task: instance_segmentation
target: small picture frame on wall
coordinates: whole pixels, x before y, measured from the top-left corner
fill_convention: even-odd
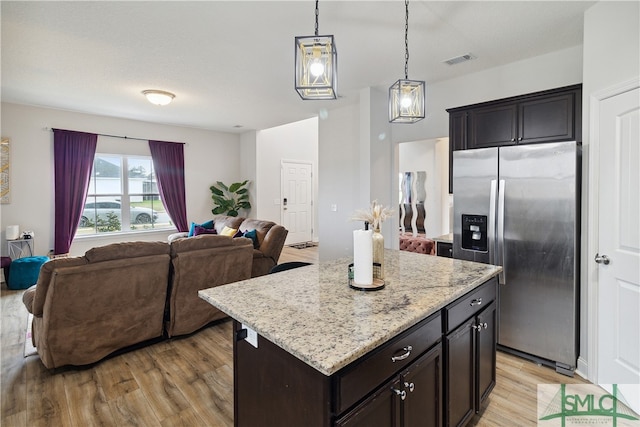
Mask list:
[[[0,144],[0,203],[5,204],[10,203],[10,147],[9,138],[2,137]]]

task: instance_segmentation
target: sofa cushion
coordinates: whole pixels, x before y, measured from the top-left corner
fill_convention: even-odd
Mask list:
[[[27,290],[23,296],[23,301],[29,312],[36,316],[41,316],[43,312],[43,308],[51,278],[55,269],[59,268],[86,265],[88,260],[82,255],[81,257],[59,258],[53,259],[46,262],[41,267],[36,287]]]
[[[195,236],[191,238],[174,240],[174,241],[170,243],[170,252],[172,257],[175,257],[178,253],[197,250],[226,246],[235,244],[240,245],[245,244],[240,242],[234,243],[231,236],[205,234],[203,235]]]
[[[194,222],[191,222],[189,232],[187,237],[191,237],[195,235],[195,229],[196,227],[200,227],[208,229],[214,229],[214,222],[212,219],[201,224],[198,224]]]
[[[258,247],[260,247],[265,238],[266,235],[271,228],[275,225],[275,222],[262,220],[252,219],[248,218],[243,221],[239,228],[240,231],[245,232],[251,230],[256,230],[256,232],[258,243]]]
[[[84,254],[89,263],[101,262],[110,260],[126,258],[141,257],[145,256],[169,254],[169,247],[167,243],[161,242],[125,242],[123,243],[115,243],[100,247],[92,248]]]
[[[227,226],[230,228],[238,229],[245,218],[243,217],[235,217],[224,215],[214,215],[213,218],[214,223],[214,227],[217,231],[219,235],[225,226]]]

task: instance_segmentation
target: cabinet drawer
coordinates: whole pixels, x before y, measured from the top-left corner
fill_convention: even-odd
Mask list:
[[[441,339],[442,331],[442,325],[440,313],[438,312],[366,355],[361,359],[346,367],[336,374],[335,386],[335,413],[341,413],[363,398],[368,393],[375,389],[386,380],[399,372]],[[410,345],[412,350],[407,350]],[[395,357],[395,362],[391,359]]]
[[[437,242],[436,249],[436,254],[437,256],[453,258],[453,255],[452,253],[453,247],[452,243],[444,242]]]
[[[493,278],[475,290],[462,297],[455,303],[445,308],[445,331],[449,332],[454,329],[470,317],[488,305],[496,299],[496,291],[497,279]]]

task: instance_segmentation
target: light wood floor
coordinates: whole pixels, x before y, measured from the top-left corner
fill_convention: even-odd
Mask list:
[[[9,291],[3,283],[0,296],[1,324],[0,336],[1,346],[1,412],[0,425],[4,427],[67,426],[233,426],[233,383],[231,322],[226,321],[202,330],[191,336],[166,341],[118,355],[84,368],[61,368],[51,371],[43,367],[37,355],[24,358],[23,354],[27,313],[21,301],[23,291]],[[557,374],[553,370],[507,354],[498,353],[497,384],[481,416],[476,416],[470,424],[477,426],[536,426],[536,386],[540,383],[562,383],[585,382],[578,377],[571,378]],[[297,261],[317,262],[317,247],[298,249],[285,247],[280,262]]]

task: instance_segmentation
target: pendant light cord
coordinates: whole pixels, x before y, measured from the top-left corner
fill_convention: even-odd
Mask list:
[[[408,7],[409,3],[409,0],[405,0],[405,79],[408,80],[408,64],[409,58],[408,37],[408,25],[409,11]],[[316,11],[316,32],[317,30],[317,9]]]
[[[319,0],[316,0],[315,7],[315,36],[318,36],[319,32],[318,26],[319,10],[318,3],[319,5]]]

